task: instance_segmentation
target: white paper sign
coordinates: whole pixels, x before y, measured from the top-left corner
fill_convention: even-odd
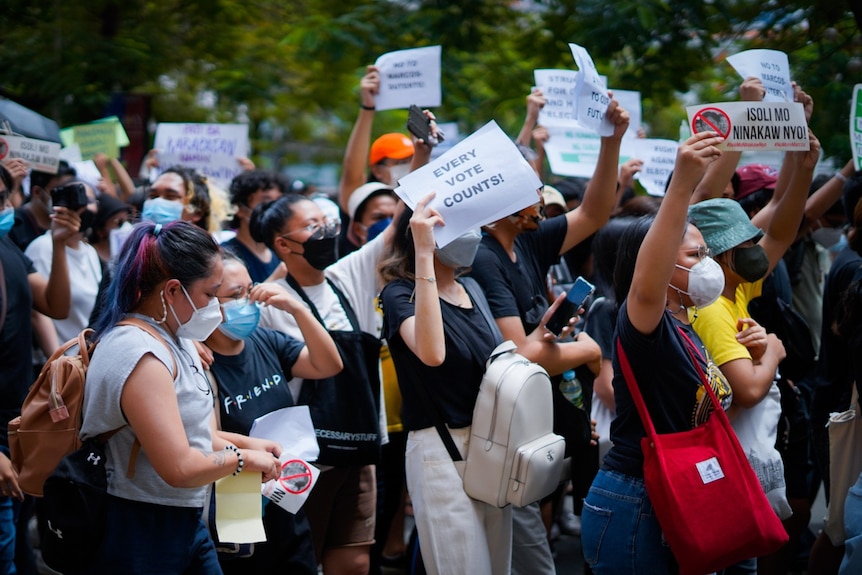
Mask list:
[[[436,196],[429,205],[437,210],[445,221],[446,226],[435,228],[435,239],[438,247],[443,247],[470,229],[499,220],[539,201],[537,190],[543,185],[533,169],[498,125],[493,120],[443,155],[401,179],[395,192],[411,209],[431,191],[436,191]]]
[[[533,71],[536,87],[540,89],[546,100],[546,105],[539,111],[538,123],[543,126],[577,126],[576,113],[577,83],[580,72],[571,70],[555,69],[538,69]]]
[[[850,111],[850,138],[855,170],[862,170],[862,98],[859,97],[862,92],[862,84],[856,84],[853,89],[853,94],[852,103]]]
[[[727,57],[728,63],[739,73],[742,78],[754,77],[760,79],[766,91],[764,102],[793,102],[793,88],[791,84],[790,68],[787,54],[781,51],[766,49],[752,49]]]
[[[175,165],[193,168],[205,175],[219,186],[226,189],[233,178],[243,170],[236,159],[249,156],[250,147],[248,135],[248,124],[200,124],[178,123],[160,123],[156,131],[154,147],[157,151],[160,168],[165,169]]]
[[[612,89],[613,98],[617,100],[620,106],[629,113],[630,119],[629,127],[622,138],[638,138],[638,131],[642,126],[642,115],[641,94],[639,91],[635,91],[616,89]]]
[[[576,44],[570,43],[569,45],[579,70],[577,89],[577,120],[583,127],[594,130],[601,136],[609,136],[613,134],[614,126],[606,117],[606,112],[611,100],[607,92],[606,80],[599,74],[592,59],[586,49]]]
[[[316,483],[320,473],[319,469],[293,454],[282,452],[279,460],[281,464],[281,473],[278,479],[269,481],[261,486],[260,490],[261,494],[289,512],[295,514],[304,504]]]
[[[591,178],[595,170],[601,145],[601,137],[594,132],[579,128],[552,127],[548,127],[549,139],[545,144],[545,152],[553,175]]]
[[[75,169],[77,179],[81,180],[87,183],[99,193],[97,189],[98,184],[102,178],[102,176],[93,160],[86,160],[69,164]]]
[[[627,142],[634,156],[644,162],[642,168],[634,177],[641,183],[648,194],[655,196],[664,196],[666,184],[674,168],[678,146],[677,141],[661,139],[637,139]]]
[[[282,447],[298,457],[310,461],[315,461],[319,455],[319,447],[307,404],[279,409],[269,413],[255,419],[249,433],[250,437],[268,439],[279,443]],[[229,401],[228,397],[223,401]]]
[[[423,107],[439,107],[442,99],[441,90],[441,46],[402,50],[381,55],[374,64],[379,69],[380,81],[379,93],[375,97],[376,110],[405,109],[414,104]]]
[[[0,134],[0,161],[8,159],[21,159],[28,163],[29,169],[50,173],[57,173],[60,157],[61,145],[57,143],[44,141],[25,137]]]
[[[59,155],[60,160],[64,160],[69,163],[78,162],[82,161],[82,156],[81,152],[80,147],[77,143],[73,143],[70,145],[62,148]]]
[[[730,102],[686,107],[692,132],[715,131],[726,139],[719,147],[730,151],[761,150],[799,151],[809,149],[808,129],[803,107],[801,103]]]

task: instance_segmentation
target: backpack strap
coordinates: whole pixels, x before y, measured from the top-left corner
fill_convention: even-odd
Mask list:
[[[147,322],[139,318],[133,317],[126,317],[115,325],[119,326],[128,325],[137,327],[146,332],[166,347],[172,360],[172,376],[175,380],[178,375],[177,365],[173,354],[168,343],[167,342],[157,329]]]
[[[166,347],[172,360],[172,376],[175,380],[178,375],[178,368],[173,354],[167,342],[161,334],[151,325],[147,322],[141,319],[133,317],[127,317],[116,324],[117,326],[126,325],[134,326],[146,332]],[[140,452],[141,446],[140,442],[136,436],[131,449],[131,451],[126,476],[130,479],[134,478],[135,472],[136,461]],[[118,432],[120,428],[99,435],[99,440],[105,443],[113,435]],[[85,358],[85,366],[90,358]],[[85,357],[82,346],[82,359]]]

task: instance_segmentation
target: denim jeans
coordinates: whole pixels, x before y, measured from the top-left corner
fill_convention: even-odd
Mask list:
[[[14,518],[13,501],[11,497],[0,497],[0,575],[11,575],[17,573],[14,560],[16,539],[16,527]]]
[[[108,498],[106,532],[95,563],[85,571],[92,574],[121,573],[125,575],[222,575],[214,545],[201,518],[202,509],[164,506],[112,497]]]
[[[845,502],[845,510],[844,519],[846,540],[845,545],[845,554],[839,570],[839,575],[856,575],[862,572],[862,475],[860,475],[855,484],[849,489]]]
[[[643,479],[625,475],[617,472],[601,470],[595,478],[584,502],[582,517],[582,529],[581,542],[585,560],[596,575],[626,575],[665,575],[678,572],[678,567],[669,546],[663,539],[662,532],[645,489]]]

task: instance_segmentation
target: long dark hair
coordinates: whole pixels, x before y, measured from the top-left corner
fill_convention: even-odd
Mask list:
[[[616,217],[610,219],[607,224],[597,231],[592,240],[592,248],[594,271],[593,277],[597,294],[605,297],[610,300],[615,299],[613,282],[614,278],[614,270],[618,256],[619,243],[622,233],[637,219],[633,217]]]
[[[384,282],[389,282],[396,279],[402,279],[415,280],[415,248],[412,235],[412,231],[409,225],[413,212],[410,208],[405,206],[395,223],[394,236],[379,265],[379,272]]]
[[[176,278],[185,286],[210,275],[217,258],[221,257],[221,250],[210,234],[190,222],[178,221],[163,225],[145,221],[137,224],[122,247],[108,291],[104,309],[94,327],[96,340],[107,330],[140,305],[142,301],[152,294],[158,285],[167,279]]]
[[[639,250],[646,234],[655,220],[655,215],[647,215],[635,219],[623,230],[619,240],[617,255],[613,275],[614,295],[618,305],[622,304],[627,296],[632,284],[635,267]]]

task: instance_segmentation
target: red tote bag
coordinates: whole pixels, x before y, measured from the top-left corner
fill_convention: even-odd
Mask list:
[[[664,535],[679,565],[681,575],[703,575],[720,570],[745,559],[771,554],[781,548],[789,538],[780,520],[772,509],[739,443],[727,417],[694,355],[697,351],[689,337],[680,329],[714,407],[706,423],[688,431],[657,435],[620,340],[617,338],[617,351],[623,374],[647,434],[642,440],[645,487]]]

